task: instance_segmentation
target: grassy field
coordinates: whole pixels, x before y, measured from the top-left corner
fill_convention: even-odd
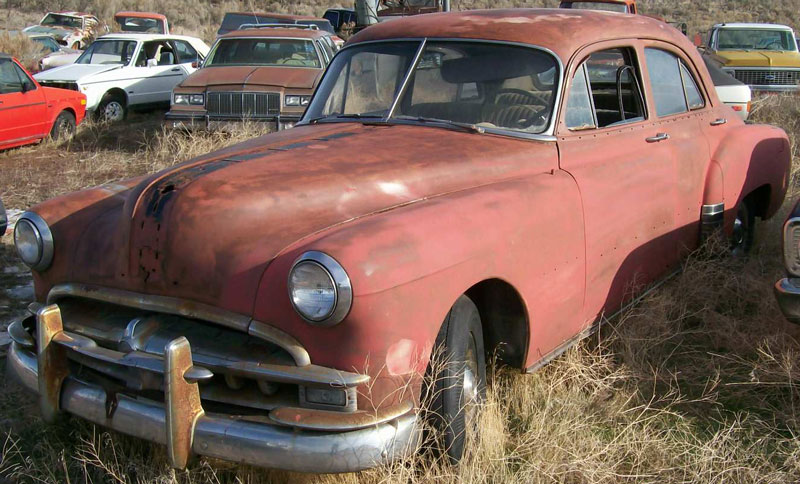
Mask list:
[[[458,470],[421,456],[388,467],[342,476],[298,475],[239,466],[209,459],[196,459],[186,472],[170,471],[164,449],[71,418],[50,427],[40,421],[34,399],[0,379],[0,483],[199,483],[242,484],[276,482],[330,483],[511,482],[589,484],[629,482],[658,483],[800,483],[800,328],[784,321],[772,297],[772,285],[782,274],[780,230],[789,202],[778,216],[759,226],[757,245],[749,259],[693,257],[685,263],[683,272],[605,326],[599,335],[575,347],[533,376],[501,370],[495,375],[481,417],[480,430],[471,441],[465,462]],[[227,135],[187,135],[162,131],[159,113],[133,116],[128,125],[116,127],[86,124],[74,141],[60,146],[51,143],[0,153],[0,196],[9,208],[21,209],[64,192],[158,170],[192,156],[260,134],[258,125]],[[164,8],[151,1],[7,1],[0,18],[20,24],[49,7],[95,9],[106,17],[121,7],[167,11],[179,29],[203,34],[225,9],[241,8],[246,2],[174,3]],[[717,20],[756,20],[797,23],[796,0],[764,2],[720,1],[700,2],[652,0],[642,5],[671,19],[691,20],[698,30]],[[795,170],[788,201],[800,194],[798,139],[800,135],[800,97],[772,96],[757,100],[753,119],[782,126],[792,137]],[[9,235],[0,242],[0,325],[23,308],[29,279],[16,260]],[[257,2],[258,9],[320,13],[330,2],[305,2]],[[524,2],[500,1],[491,5],[518,6]],[[5,371],[4,349],[0,349],[0,375]],[[463,2],[459,6],[483,6],[489,2]]]

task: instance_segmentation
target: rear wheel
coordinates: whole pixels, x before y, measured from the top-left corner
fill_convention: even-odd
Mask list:
[[[745,198],[739,204],[730,241],[730,247],[731,253],[735,256],[744,256],[750,252],[754,243],[755,227],[755,215],[752,204],[749,199]]]
[[[50,132],[50,137],[55,140],[66,140],[71,139],[75,132],[76,126],[76,120],[74,115],[68,111],[62,111],[55,120]]]
[[[106,94],[101,101],[96,112],[96,116],[98,120],[112,123],[121,121],[125,119],[127,115],[127,108],[125,100],[120,95]]]
[[[453,464],[458,463],[464,454],[467,433],[473,431],[477,424],[477,413],[479,404],[485,399],[486,368],[482,329],[479,313],[474,303],[467,296],[461,295],[451,309],[441,327],[436,341],[433,359],[427,375],[431,379],[425,387],[429,394],[424,396],[430,412],[429,421],[436,435],[431,444]]]

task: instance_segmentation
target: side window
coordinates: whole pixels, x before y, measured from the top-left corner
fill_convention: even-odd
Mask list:
[[[0,94],[9,94],[22,92],[22,88],[23,82],[19,75],[15,64],[11,60],[5,59],[0,59]]]
[[[19,67],[19,66],[12,62],[11,65],[15,69],[20,80],[23,85],[27,85],[26,91],[34,90],[36,85],[24,70]]]
[[[697,87],[688,70],[677,56],[664,50],[653,48],[646,48],[645,53],[657,114],[660,117],[683,113],[691,109],[697,109],[704,106],[704,102]]]
[[[159,66],[176,64],[177,60],[172,47],[167,41],[152,41],[144,43],[137,59],[136,67],[145,67],[155,65]]]
[[[584,64],[587,75],[593,105],[596,124],[599,128],[645,120],[646,116],[638,66],[632,49],[624,48],[616,48],[592,53]]]
[[[188,42],[179,40],[175,40],[174,43],[176,47],[176,51],[178,59],[178,63],[189,63],[201,60],[201,58],[198,53]]]
[[[597,128],[595,123],[586,71],[586,66],[584,63],[576,72],[573,78],[568,96],[565,117],[566,126],[571,130],[579,130]]]
[[[704,100],[699,90],[694,78],[689,70],[683,62],[680,62],[680,68],[683,81],[683,85],[686,95],[687,102],[690,110],[694,110],[702,108],[705,106]]]

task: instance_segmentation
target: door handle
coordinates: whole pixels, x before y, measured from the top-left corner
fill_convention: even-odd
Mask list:
[[[171,72],[179,72],[182,70],[179,68],[175,68],[171,69]]]
[[[671,137],[666,133],[659,133],[655,136],[646,138],[646,141],[649,143],[659,142],[662,141],[667,140]]]
[[[727,119],[723,118],[719,118],[709,123],[712,126],[716,126],[723,125],[727,123]]]

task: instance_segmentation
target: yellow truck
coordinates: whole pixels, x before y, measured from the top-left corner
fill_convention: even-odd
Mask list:
[[[793,30],[787,26],[775,24],[743,23],[725,23],[714,25],[709,33],[704,53],[707,59],[738,80],[750,86],[753,91],[796,92],[800,89],[800,55]]]

